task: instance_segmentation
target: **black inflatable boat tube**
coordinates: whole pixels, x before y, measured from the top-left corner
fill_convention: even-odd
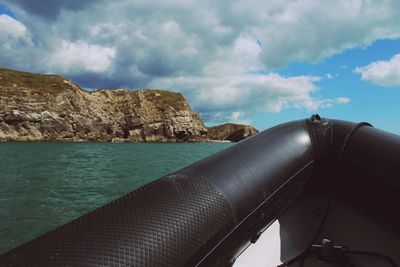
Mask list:
[[[333,120],[325,120],[313,115],[312,119],[296,121],[277,126],[260,133],[222,151],[144,186],[100,208],[14,249],[0,256],[0,266],[184,266],[228,264],[240,249],[241,245],[256,236],[258,231],[270,223],[296,199],[312,172],[313,167],[322,162],[343,162],[346,167],[357,172],[366,172],[371,180],[378,181],[380,185],[397,190],[400,186],[397,178],[399,171],[399,158],[393,155],[400,155],[400,138],[365,125]],[[383,174],[386,178],[380,179]]]
[[[341,161],[347,169],[363,177],[389,193],[395,196],[399,197],[400,189],[400,136],[371,127],[359,127],[352,135],[342,155]],[[332,120],[333,128],[333,135],[340,139],[341,134],[348,129],[347,123],[342,121]]]

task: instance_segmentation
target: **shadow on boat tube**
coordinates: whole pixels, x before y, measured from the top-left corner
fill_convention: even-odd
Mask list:
[[[279,125],[257,134],[235,145],[144,186],[100,208],[49,232],[0,256],[0,266],[348,266],[397,266],[400,261],[398,250],[400,246],[400,178],[400,137],[374,128],[369,124],[326,119],[314,114],[310,119],[295,121]]]

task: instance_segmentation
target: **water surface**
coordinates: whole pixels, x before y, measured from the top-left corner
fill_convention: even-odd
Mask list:
[[[0,143],[0,254],[14,247],[94,209],[161,176],[177,170],[195,161],[229,146],[229,143],[184,143],[174,144],[136,143],[68,143],[46,142],[29,143],[19,142]]]

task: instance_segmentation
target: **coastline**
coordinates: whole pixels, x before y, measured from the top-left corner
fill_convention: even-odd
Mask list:
[[[220,140],[204,139],[181,141],[183,140],[153,141],[149,141],[127,140],[99,140],[71,139],[4,139],[0,141],[0,143],[16,142],[17,143],[40,143],[44,142],[65,143],[158,143],[163,144],[196,143],[236,143],[228,140]]]

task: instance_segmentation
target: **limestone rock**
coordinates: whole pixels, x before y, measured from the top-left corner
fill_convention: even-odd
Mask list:
[[[110,90],[86,91],[61,76],[36,74],[21,72],[0,68],[0,140],[53,140],[76,141],[84,140],[107,141],[170,142],[189,141],[205,141],[207,137],[207,130],[199,114],[192,111],[184,97],[179,93],[160,90],[146,90],[132,91],[120,89]]]
[[[225,124],[224,124],[208,128],[208,138],[212,140],[228,141],[236,142],[240,141],[255,134],[259,132],[258,130],[253,127],[245,125],[235,124],[231,123],[227,123]]]

